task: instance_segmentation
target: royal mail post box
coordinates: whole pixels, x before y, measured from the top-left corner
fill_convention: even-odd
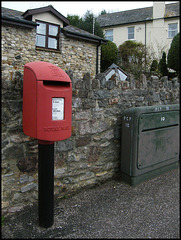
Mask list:
[[[46,62],[36,61],[38,62],[31,62],[24,65],[23,97],[23,130],[25,134],[29,136],[40,140],[51,141],[58,141],[66,139],[71,136],[72,103],[72,84],[70,79],[68,75],[60,68],[50,63]]]
[[[131,185],[135,185],[141,182],[159,175],[165,172],[178,166],[179,154],[179,104],[174,104],[172,105],[167,105],[151,106],[130,108],[125,110],[122,115],[122,128],[121,151],[121,173],[122,179],[129,183]]]

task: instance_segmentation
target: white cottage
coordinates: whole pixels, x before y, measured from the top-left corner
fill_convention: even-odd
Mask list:
[[[98,17],[97,20],[104,31],[106,39],[113,41],[118,47],[126,41],[131,40],[143,43],[148,49],[154,58],[160,59],[162,55],[163,51],[168,52],[171,43],[173,38],[180,30],[180,12],[179,10],[180,6],[179,2],[167,4],[163,1],[153,1],[153,7],[150,7],[118,12],[114,13],[105,14]]]

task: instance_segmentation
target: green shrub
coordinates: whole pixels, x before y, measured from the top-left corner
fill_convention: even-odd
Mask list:
[[[163,52],[162,57],[159,62],[158,66],[159,72],[160,72],[162,76],[168,76],[168,71],[166,61],[166,54],[167,53]]]
[[[151,63],[150,71],[157,71],[158,69],[158,64],[157,60],[153,60],[152,65]]]
[[[144,61],[145,55],[145,48],[143,43],[139,42],[128,40],[129,41],[125,41],[122,45],[119,46],[119,50],[120,60],[122,64],[127,63],[139,64],[142,65]]]
[[[180,68],[179,70],[180,64],[180,33],[178,33],[173,39],[169,50],[168,53],[167,59],[168,61],[168,67],[176,71],[179,76],[180,72]]]
[[[118,55],[118,49],[116,45],[116,44],[111,41],[108,41],[107,44],[101,46],[101,71],[105,71],[112,63],[117,63]]]
[[[129,40],[127,41],[126,41],[121,45],[119,47],[119,60],[118,65],[124,70],[128,73],[131,73],[137,77],[142,73],[150,70],[150,56],[147,51],[144,44],[143,43]]]

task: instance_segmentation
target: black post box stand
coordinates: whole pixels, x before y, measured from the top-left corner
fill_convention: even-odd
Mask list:
[[[48,228],[52,226],[54,221],[54,142],[43,141],[39,140],[38,143],[38,206],[39,226],[41,227]]]

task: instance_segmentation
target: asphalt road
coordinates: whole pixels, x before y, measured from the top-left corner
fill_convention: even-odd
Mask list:
[[[180,238],[180,212],[179,175],[179,167],[153,179],[140,184],[136,186],[130,186],[120,180],[112,180],[101,185],[90,189],[85,189],[73,196],[67,199],[60,199],[55,201],[54,212],[54,223],[52,227],[46,229],[38,226],[38,205],[36,204],[30,207],[27,207],[22,211],[15,214],[10,217],[5,218],[5,224],[2,228],[1,235],[2,239],[11,238],[16,239],[27,238],[31,239],[38,238],[67,238],[71,239],[80,238],[159,238]]]

